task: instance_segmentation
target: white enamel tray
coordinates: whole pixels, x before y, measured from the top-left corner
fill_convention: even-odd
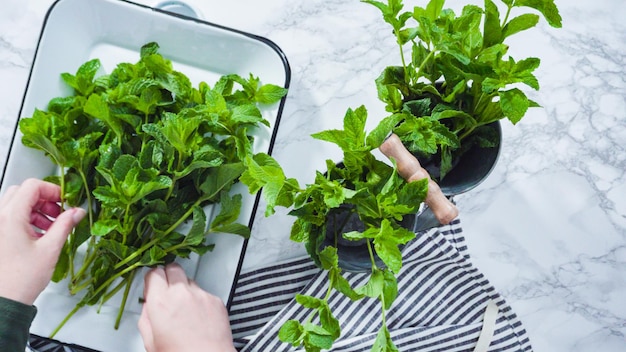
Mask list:
[[[175,69],[187,75],[195,86],[202,80],[211,85],[222,75],[234,73],[247,77],[251,72],[263,82],[288,87],[290,76],[289,65],[281,50],[273,43],[263,38],[195,19],[176,15],[126,1],[114,0],[58,0],[49,10],[43,26],[19,117],[31,116],[35,108],[45,109],[50,99],[72,93],[59,77],[62,72],[74,73],[81,64],[93,58],[100,58],[104,73],[110,73],[119,62],[138,62],[140,46],[153,40],[160,45],[159,53],[172,61]],[[136,325],[141,308],[138,298],[142,296],[143,275],[138,275],[131,292],[120,328],[113,328],[120,297],[114,297],[97,313],[95,307],[85,307],[75,315],[54,338],[60,341],[101,351],[144,351],[143,344]],[[201,287],[219,296],[226,304],[230,303],[232,292],[245,250],[246,241],[235,235],[218,234],[209,239],[216,244],[215,250],[202,257],[181,262],[190,276],[194,277]],[[39,151],[24,147],[21,142],[21,133],[16,129],[3,177],[0,191],[31,177],[42,178],[55,172],[55,166]],[[51,283],[35,303],[39,309],[30,333],[46,337],[74,306],[79,298],[68,295],[66,283],[55,284]],[[272,129],[255,131],[255,152],[271,152],[284,102],[284,98],[280,103],[263,110],[264,118],[271,123]],[[252,226],[258,197],[251,196],[243,186],[234,190],[242,193],[244,201],[239,222]],[[208,214],[212,213],[212,208],[206,208]]]

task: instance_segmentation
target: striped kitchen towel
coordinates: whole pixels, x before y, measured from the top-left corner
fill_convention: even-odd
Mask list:
[[[527,333],[513,311],[485,278],[471,263],[458,218],[452,224],[420,232],[403,250],[403,268],[398,274],[398,296],[387,314],[387,322],[393,341],[400,351],[444,351],[448,352],[509,351],[533,351]],[[243,352],[266,352],[297,351],[291,346],[278,340],[278,332],[282,324],[289,319],[303,321],[311,313],[296,303],[294,298],[297,293],[323,298],[327,289],[326,273],[319,270],[307,256],[240,274],[230,312],[233,333],[238,349]],[[332,351],[353,352],[370,350],[381,324],[380,307],[377,300],[369,299],[354,302],[335,291],[328,302],[340,323],[342,335],[334,344]],[[367,282],[369,275],[362,273],[343,273],[354,288]]]

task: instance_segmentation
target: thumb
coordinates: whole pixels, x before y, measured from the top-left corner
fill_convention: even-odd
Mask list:
[[[86,214],[85,210],[81,208],[73,208],[63,212],[59,215],[48,229],[43,237],[40,238],[38,242],[49,248],[56,254],[58,254],[63,246],[68,236],[76,225],[83,219]]]

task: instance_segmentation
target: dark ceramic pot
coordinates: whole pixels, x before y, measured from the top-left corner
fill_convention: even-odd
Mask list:
[[[355,241],[351,241],[343,238],[342,234],[348,232],[355,231],[364,232],[365,226],[356,213],[352,211],[353,205],[344,205],[329,212],[327,216],[327,222],[325,239],[321,247],[332,246],[337,248],[339,263],[339,267],[346,271],[353,272],[367,272],[371,271],[371,258],[365,240]],[[409,214],[404,217],[399,225],[412,231],[415,225],[416,218],[416,214]],[[375,262],[378,267],[385,267],[383,261],[378,257],[374,251]]]
[[[493,169],[497,162],[500,153],[502,136],[502,130],[499,120],[485,126],[492,128],[497,138],[497,145],[493,147],[487,147],[483,148],[475,144],[459,158],[453,162],[453,169],[438,183],[443,193],[448,196],[457,195],[468,191],[476,187],[486,179]],[[430,175],[436,179],[439,174],[439,166],[431,161],[420,160],[424,168],[428,171]]]
[[[476,187],[487,178],[494,168],[500,155],[502,136],[502,131],[500,121],[496,121],[485,126],[487,126],[493,129],[496,137],[497,144],[493,147],[484,148],[475,144],[469,149],[459,158],[452,162],[454,166],[449,173],[445,176],[443,180],[438,181],[439,186],[444,194],[449,198],[466,192]],[[415,231],[423,231],[441,225],[427,206],[417,216]],[[427,170],[435,180],[439,174],[439,166],[431,160],[418,157],[423,168]]]

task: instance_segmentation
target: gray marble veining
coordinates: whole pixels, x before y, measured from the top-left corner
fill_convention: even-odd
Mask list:
[[[543,62],[537,73],[542,90],[528,94],[543,106],[533,110],[517,125],[503,123],[504,137],[502,153],[496,167],[488,179],[476,189],[456,197],[470,252],[476,264],[513,307],[528,330],[536,351],[626,351],[626,71],[626,4],[621,0],[570,1],[556,0],[563,17],[563,29],[555,29],[543,24],[511,42],[513,57],[538,56]],[[292,69],[291,87],[280,128],[274,155],[285,167],[287,174],[305,183],[312,180],[314,170],[321,170],[327,157],[338,161],[339,153],[332,145],[311,139],[310,134],[324,129],[338,127],[347,108],[364,104],[368,109],[372,126],[385,112],[377,98],[373,81],[384,67],[397,62],[397,50],[387,27],[374,9],[355,0],[284,0],[223,2],[190,0],[203,14],[206,20],[264,36],[277,43],[286,54]],[[0,16],[0,165],[4,165],[42,22],[51,0],[5,0]],[[266,218],[259,212],[244,265],[248,268],[305,253],[300,246],[285,240],[293,219],[280,209],[274,217]],[[448,1],[449,6],[458,6],[462,1]],[[140,1],[149,5],[157,1]]]

